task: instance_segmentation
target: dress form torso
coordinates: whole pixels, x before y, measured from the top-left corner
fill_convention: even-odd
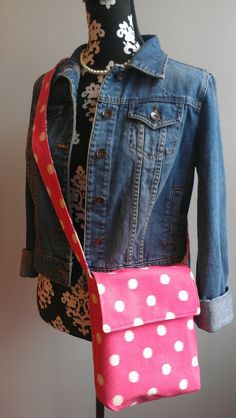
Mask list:
[[[88,66],[94,69],[109,69],[116,63],[123,63],[131,58],[132,54],[139,48],[143,41],[138,29],[134,8],[133,0],[87,0],[85,4],[87,17],[89,38],[86,50],[84,54],[84,60]],[[45,276],[39,275],[37,283],[37,304],[40,316],[57,330],[91,341],[89,309],[88,303],[89,299],[87,284],[81,267],[76,258],[73,257],[72,286],[68,288],[53,282]],[[77,95],[77,110],[76,135],[73,141],[70,170],[70,196],[72,212],[72,219],[82,245],[84,240],[86,174],[86,166],[88,146],[92,128],[98,95],[105,75],[90,74],[81,67],[81,75]]]

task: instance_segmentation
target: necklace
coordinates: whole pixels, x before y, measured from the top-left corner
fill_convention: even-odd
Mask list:
[[[83,68],[90,73],[100,75],[104,75],[108,73],[109,71],[109,69],[101,70],[96,70],[91,68],[85,63],[84,59],[84,55],[85,49],[83,49],[80,55],[80,62]],[[125,67],[130,61],[130,59],[124,63],[123,64]]]

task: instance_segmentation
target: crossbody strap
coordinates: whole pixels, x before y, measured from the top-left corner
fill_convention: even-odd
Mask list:
[[[57,174],[53,162],[48,142],[47,125],[47,110],[51,81],[57,66],[56,66],[44,75],[35,113],[32,136],[32,149],[35,160],[49,196],[56,212],[62,228],[74,253],[85,273],[87,278],[91,278],[92,274],[87,264],[83,249],[76,231],[63,196]]]
[[[35,113],[32,137],[32,148],[34,157],[40,173],[46,188],[63,230],[74,253],[86,275],[87,279],[91,278],[92,274],[87,264],[84,252],[67,207],[63,196],[58,178],[53,162],[48,142],[47,125],[47,110],[51,81],[57,66],[56,66],[46,73],[43,79],[40,93]],[[190,248],[188,230],[187,226],[187,250],[186,254],[188,264],[190,261]]]

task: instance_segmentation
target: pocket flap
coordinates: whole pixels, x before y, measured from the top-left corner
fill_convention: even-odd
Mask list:
[[[128,113],[128,118],[138,120],[144,123],[153,129],[157,129],[166,126],[170,125],[175,124],[182,121],[183,117],[183,105],[178,103],[164,102],[151,102],[145,103],[137,103],[131,104]]]
[[[197,289],[194,277],[191,270],[188,266],[181,264],[176,264],[171,266],[152,266],[141,268],[124,268],[111,272],[93,272],[94,277],[90,283],[91,286],[90,291],[96,295],[91,298],[100,305],[104,333],[121,330],[159,321],[168,320],[183,317],[199,315],[200,311],[200,303]]]

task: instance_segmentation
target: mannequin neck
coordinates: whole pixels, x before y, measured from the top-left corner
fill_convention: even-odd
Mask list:
[[[104,69],[112,63],[123,63],[131,58],[131,57],[139,48],[144,43],[138,27],[134,5],[134,0],[85,0],[88,28],[88,44],[84,55],[85,63],[95,69]]]

